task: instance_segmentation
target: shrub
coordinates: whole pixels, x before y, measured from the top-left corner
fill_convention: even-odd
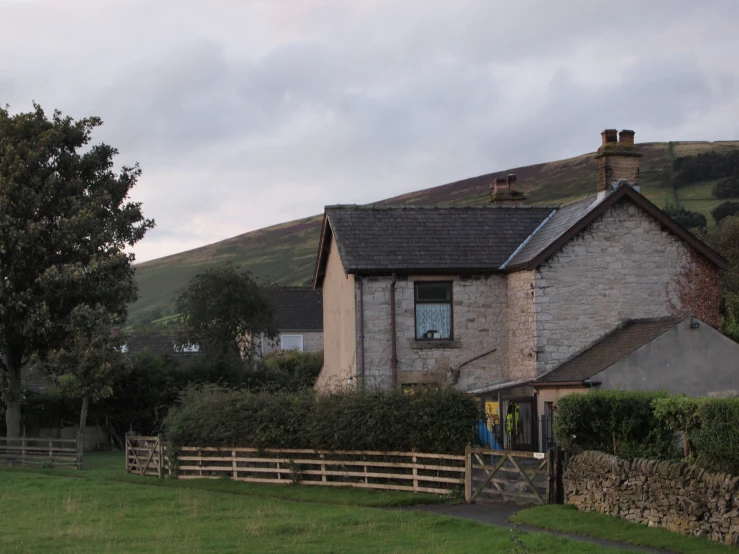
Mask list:
[[[712,190],[712,195],[717,198],[734,198],[739,197],[739,177],[735,176],[721,178],[717,181]]]
[[[304,448],[330,450],[346,450],[419,451],[439,453],[461,453],[472,436],[472,428],[479,415],[478,405],[472,398],[452,390],[421,390],[409,395],[399,391],[355,391],[318,395],[309,390],[297,393],[279,392],[253,392],[209,385],[188,387],[181,395],[178,404],[170,410],[167,420],[168,437],[172,446],[242,446],[260,448]]]
[[[657,398],[652,401],[655,417],[664,423],[671,431],[682,434],[684,451],[686,457],[692,456],[694,452],[694,448],[690,436],[699,425],[698,411],[703,399],[692,398],[685,395],[676,395],[661,398]]]
[[[697,417],[701,425],[691,433],[691,438],[695,447],[696,459],[697,464],[711,471],[728,472],[739,476],[739,399],[705,399],[700,405],[697,411]]]
[[[302,352],[295,350],[287,351],[276,351],[268,354],[258,363],[257,372],[261,371],[264,386],[281,390],[290,390],[295,391],[313,387],[323,365],[323,352]]]
[[[676,457],[678,453],[674,434],[663,421],[659,420],[654,414],[652,403],[657,399],[666,397],[665,393],[649,392],[593,391],[586,394],[571,394],[559,399],[554,428],[555,437],[559,443],[575,450],[596,450],[611,453],[627,459],[638,457],[665,459]]]
[[[688,210],[683,207],[677,207],[674,205],[667,203],[664,208],[665,213],[678,223],[687,229],[704,228],[707,226],[707,220],[702,214]]]
[[[726,201],[722,203],[711,210],[711,215],[717,224],[721,222],[725,218],[731,216],[737,215],[739,212],[739,202]]]

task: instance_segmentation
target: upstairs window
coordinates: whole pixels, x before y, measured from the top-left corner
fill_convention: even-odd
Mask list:
[[[294,350],[303,351],[303,335],[280,335],[280,348],[283,350]]]
[[[449,340],[453,338],[452,298],[452,282],[415,282],[415,314],[416,340]]]

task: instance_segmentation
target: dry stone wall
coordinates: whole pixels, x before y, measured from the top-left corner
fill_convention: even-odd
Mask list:
[[[683,534],[699,536],[728,544],[739,544],[739,477],[721,473],[710,473],[682,462],[661,461],[638,459],[627,461],[605,453],[588,451],[572,458],[564,475],[565,501],[583,511],[594,511],[654,527],[660,527]]]

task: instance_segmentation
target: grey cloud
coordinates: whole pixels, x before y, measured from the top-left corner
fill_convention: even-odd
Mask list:
[[[462,0],[340,1],[211,2],[158,0],[102,3],[77,0],[51,5],[31,3],[9,7],[0,0],[0,48],[9,51],[21,43],[20,55],[0,57],[0,101],[26,110],[33,99],[76,116],[100,115],[107,123],[97,136],[121,149],[121,162],[140,161],[145,174],[135,196],[160,226],[147,238],[146,257],[200,244],[285,220],[318,213],[325,203],[370,201],[482,173],[579,154],[597,147],[598,133],[604,126],[634,127],[640,140],[664,140],[738,129],[718,122],[736,120],[736,79],[739,63],[731,53],[739,49],[739,37],[732,30],[738,17],[734,0],[698,3],[685,0],[598,2],[575,0],[566,2]],[[37,18],[44,6],[50,18]],[[706,35],[696,41],[689,32]]]

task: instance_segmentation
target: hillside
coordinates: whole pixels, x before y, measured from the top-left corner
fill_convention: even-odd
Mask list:
[[[203,247],[136,265],[140,292],[140,298],[131,308],[129,321],[133,323],[149,322],[170,315],[173,294],[202,269],[230,261],[241,265],[255,274],[285,285],[308,283],[312,276],[322,216],[317,215],[244,234]],[[528,193],[528,202],[534,204],[557,204],[595,191],[596,164],[592,153],[574,158],[499,171],[382,200],[378,204],[409,204],[466,205],[485,204],[488,200],[488,187],[495,176],[510,173],[518,174],[518,188]],[[711,196],[712,181],[698,182],[675,189],[671,185],[673,160],[678,157],[693,156],[706,152],[739,149],[739,142],[684,142],[639,144],[644,155],[641,162],[641,191],[660,208],[669,202],[704,214],[711,225],[710,210],[721,202]]]

